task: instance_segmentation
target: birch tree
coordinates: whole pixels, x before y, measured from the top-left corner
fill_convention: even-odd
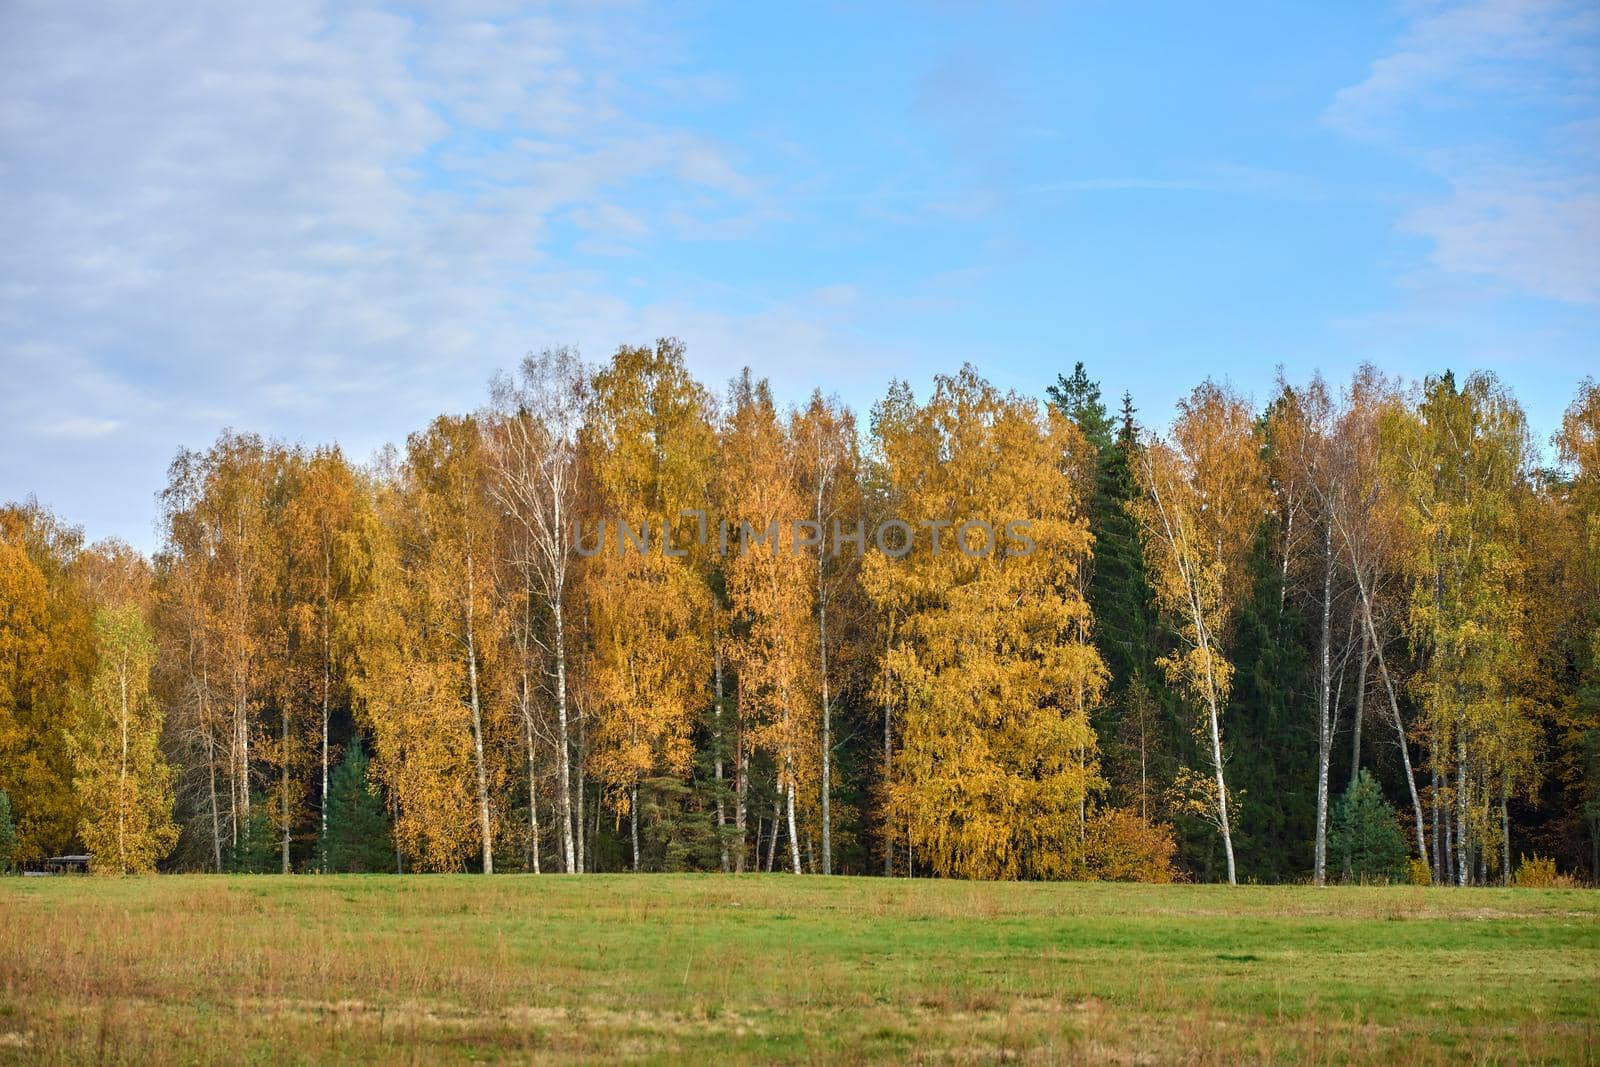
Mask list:
[[[970,877],[1065,877],[1078,868],[1087,847],[1086,795],[1101,783],[1089,711],[1104,689],[1106,674],[1097,650],[1081,637],[1088,612],[1075,575],[1088,556],[1090,539],[1077,490],[1060,457],[1072,451],[1076,432],[1063,417],[1021,397],[1000,394],[969,366],[956,376],[937,378],[933,398],[908,422],[879,422],[897,437],[880,445],[902,504],[920,525],[914,550],[897,559],[877,551],[864,562],[863,583],[881,610],[899,612],[903,618],[885,658],[888,692],[901,701],[903,728],[889,783],[890,816],[906,825],[909,846],[940,874]]]
[[[1358,623],[1364,637],[1364,653],[1372,655],[1389,711],[1410,802],[1414,843],[1419,861],[1429,862],[1423,809],[1410,754],[1411,744],[1398,697],[1405,680],[1396,676],[1388,651],[1399,636],[1398,618],[1403,614],[1403,598],[1395,596],[1397,584],[1403,580],[1402,503],[1383,457],[1383,427],[1403,418],[1404,401],[1399,388],[1369,364],[1357,370],[1345,394],[1336,434],[1336,462],[1342,472],[1343,491],[1329,513],[1339,546],[1355,588]]]
[[[490,456],[495,472],[491,492],[519,530],[513,562],[548,620],[548,653],[553,672],[559,830],[563,870],[569,874],[577,870],[573,805],[572,740],[569,723],[567,598],[574,567],[573,525],[578,513],[578,441],[590,374],[574,351],[560,347],[524,357],[516,378],[498,377],[492,387],[495,411],[489,430]]]
[[[791,420],[790,437],[797,453],[799,487],[816,542],[812,547],[814,603],[817,622],[816,675],[820,715],[819,782],[822,874],[833,873],[833,827],[832,798],[834,790],[835,706],[845,624],[843,611],[858,575],[859,553],[840,551],[834,532],[847,532],[864,520],[859,484],[859,460],[854,415],[835,400],[825,399],[819,391]]]
[[[1201,705],[1203,742],[1210,758],[1210,779],[1188,775],[1195,806],[1217,826],[1222,838],[1230,885],[1237,882],[1230,821],[1222,722],[1233,675],[1226,648],[1244,585],[1245,564],[1252,540],[1269,504],[1267,485],[1248,405],[1229,389],[1206,381],[1181,402],[1168,440],[1150,439],[1139,456],[1136,472],[1143,494],[1135,509],[1140,521],[1157,599],[1175,623],[1183,647],[1161,661],[1170,679]]]
[[[723,522],[735,531],[736,541],[723,565],[731,612],[738,634],[731,646],[738,677],[743,730],[752,745],[770,752],[776,765],[792,873],[801,873],[800,845],[796,821],[796,798],[802,774],[819,764],[809,743],[816,720],[811,713],[818,688],[817,631],[813,628],[816,594],[814,561],[796,544],[794,522],[809,511],[799,485],[800,450],[780,420],[765,382],[753,382],[747,369],[732,387],[728,420],[722,435]]]
[[[1471,882],[1484,819],[1474,815],[1474,795],[1497,776],[1479,746],[1508,708],[1510,669],[1520,650],[1513,587],[1516,577],[1515,494],[1523,473],[1527,437],[1521,411],[1492,377],[1474,374],[1459,389],[1450,374],[1428,380],[1416,415],[1389,420],[1383,455],[1401,492],[1401,511],[1411,589],[1406,626],[1424,662],[1411,684],[1421,706],[1430,745],[1430,760],[1441,773],[1446,834],[1452,842],[1443,855],[1459,885]]]
[[[504,733],[505,706],[497,680],[504,614],[495,603],[496,516],[485,485],[488,473],[477,419],[442,417],[408,440],[407,453],[380,496],[386,529],[369,530],[362,567],[361,647],[353,686],[375,741],[374,765],[397,801],[396,837],[403,847],[437,869],[456,869],[465,847],[476,845],[483,874],[494,873],[494,844],[503,762],[499,739]]]
[[[84,811],[79,834],[96,874],[148,873],[170,852],[179,834],[172,817],[173,798],[169,770],[159,746],[162,727],[162,713],[150,693],[150,678],[155,646],[137,600],[127,600],[100,608],[95,619],[95,636],[98,664],[88,689],[79,695],[65,730],[74,768],[73,784]]]
[[[709,621],[713,616],[705,548],[697,543],[694,511],[704,512],[715,446],[709,397],[684,369],[682,344],[665,338],[652,347],[622,347],[595,377],[583,434],[585,461],[594,472],[597,508],[590,534],[578,545],[600,545],[587,561],[584,591],[593,642],[587,658],[596,705],[588,761],[615,811],[629,818],[633,867],[639,869],[639,785],[658,769],[682,777],[692,760],[691,727],[696,709],[705,705],[711,672]]]
[[[332,763],[330,724],[335,703],[346,698],[344,662],[348,642],[352,540],[358,511],[368,506],[365,489],[337,446],[316,449],[306,459],[287,509],[285,543],[291,587],[290,625],[299,652],[298,661],[302,683],[297,694],[311,705],[318,731],[314,741],[318,754],[318,867],[328,869],[322,843],[329,840],[329,794]]]

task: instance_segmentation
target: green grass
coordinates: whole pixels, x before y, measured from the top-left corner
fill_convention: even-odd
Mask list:
[[[1600,1059],[1600,893],[1584,891],[1006,884],[712,875],[557,877],[163,877],[140,879],[0,879],[0,1062],[319,1062],[476,1060],[833,1061],[1228,1063],[1247,1061],[1595,1062]]]

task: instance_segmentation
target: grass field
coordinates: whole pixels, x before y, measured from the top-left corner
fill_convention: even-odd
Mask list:
[[[0,879],[0,1062],[248,1062],[616,1059],[814,1061],[1229,1063],[1245,1061],[1595,1062],[1600,1059],[1600,893],[1584,891],[1002,884],[764,876],[436,877],[171,877],[132,880]]]

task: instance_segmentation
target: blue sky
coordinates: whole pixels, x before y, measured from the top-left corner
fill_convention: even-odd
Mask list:
[[[0,9],[0,388],[0,499],[36,494],[90,534],[156,546],[154,495],[178,446],[204,447],[224,425],[310,442],[337,439],[358,459],[444,412],[479,406],[490,374],[534,347],[576,342],[590,358],[667,333],[686,341],[693,370],[714,389],[748,362],[792,402],[819,386],[864,411],[896,375],[925,391],[931,375],[971,361],[996,383],[1036,395],[1076,360],[1159,424],[1182,391],[1214,374],[1264,399],[1275,375],[1344,377],[1363,359],[1413,378],[1444,368],[1493,370],[1515,388],[1542,440],[1600,356],[1600,8],[1589,2],[1259,4],[505,5],[341,6],[299,1],[225,8],[10,2]]]

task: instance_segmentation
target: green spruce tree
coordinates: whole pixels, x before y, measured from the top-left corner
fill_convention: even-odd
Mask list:
[[[1140,431],[1130,393],[1123,392],[1120,414],[1112,419],[1102,401],[1099,384],[1088,377],[1083,363],[1078,361],[1070,378],[1062,376],[1045,391],[1053,408],[1073,422],[1096,452],[1096,466],[1086,507],[1094,545],[1085,594],[1094,617],[1093,640],[1111,675],[1104,703],[1092,719],[1104,749],[1115,802],[1157,819],[1167,818],[1166,796],[1179,755],[1191,741],[1163,672],[1156,666],[1165,638],[1147,578],[1138,524],[1128,506],[1140,493],[1132,469],[1138,453]]]
[[[4,790],[0,790],[0,873],[6,873],[10,871],[19,846],[19,840],[11,809],[9,796]]]
[[[1229,731],[1239,757],[1230,768],[1230,789],[1238,793],[1235,820],[1241,877],[1264,882],[1289,882],[1306,871],[1315,824],[1315,747],[1306,734],[1306,701],[1310,699],[1310,634],[1292,599],[1283,596],[1281,563],[1275,552],[1277,530],[1269,522],[1258,537],[1250,563],[1254,592],[1241,611],[1238,623],[1235,691],[1229,707]]]
[[[327,833],[322,845],[325,869],[334,873],[372,873],[392,870],[396,861],[387,812],[368,779],[368,759],[359,741],[353,741],[330,782],[328,801]]]
[[[231,873],[279,873],[281,869],[281,841],[272,823],[267,802],[263,796],[256,794],[252,800],[250,813],[228,855],[227,868]]]
[[[1395,811],[1383,796],[1380,787],[1364,768],[1334,808],[1329,838],[1330,865],[1342,870],[1346,882],[1398,881],[1404,878],[1409,854],[1408,845],[1397,821]]]

